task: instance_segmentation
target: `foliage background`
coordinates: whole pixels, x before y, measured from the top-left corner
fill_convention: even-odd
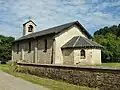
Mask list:
[[[9,37],[1,35],[0,36],[0,61],[5,61],[5,62],[9,60],[11,60],[12,48],[12,41],[16,40],[15,39],[14,37]]]
[[[105,27],[98,30],[94,33],[94,35],[93,40],[100,44],[104,46],[104,48],[102,50],[102,62],[120,62],[120,23],[117,27],[117,25],[114,25],[109,27]]]

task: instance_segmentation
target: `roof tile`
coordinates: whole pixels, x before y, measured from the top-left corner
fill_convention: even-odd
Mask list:
[[[81,47],[97,47],[101,48],[104,47],[99,44],[91,40],[81,36],[76,36],[74,37],[61,47],[64,48],[68,48],[79,47],[83,48]]]
[[[75,24],[79,25],[82,29],[84,33],[85,32],[86,33],[88,37],[92,37],[82,25],[77,21],[73,22],[72,22],[58,26],[54,27],[44,30],[30,34],[29,34],[18,39],[13,42],[15,42],[27,39],[36,37],[46,35],[53,33],[58,33],[66,29]]]

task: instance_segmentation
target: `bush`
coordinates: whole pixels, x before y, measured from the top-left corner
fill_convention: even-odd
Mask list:
[[[10,60],[10,62],[9,60],[7,64],[10,66],[16,66],[17,64],[17,62],[15,61]]]
[[[6,64],[6,61],[1,61],[1,64]]]

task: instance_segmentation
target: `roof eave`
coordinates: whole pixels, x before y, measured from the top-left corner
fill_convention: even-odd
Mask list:
[[[96,46],[80,46],[78,47],[61,47],[61,49],[67,49],[80,48],[95,48],[102,49],[104,47]]]
[[[87,34],[90,40],[92,37],[84,27],[77,21],[76,20],[76,24],[78,24],[82,29],[86,34],[87,32]]]
[[[37,25],[31,20],[27,21],[27,22],[23,24],[23,26],[29,22],[32,22],[36,27]]]
[[[51,34],[56,34],[54,33],[48,33],[50,34],[46,34],[44,35],[38,36],[27,38],[26,38],[19,40],[14,40],[12,43],[18,42],[30,39],[34,39],[38,37],[40,37]]]

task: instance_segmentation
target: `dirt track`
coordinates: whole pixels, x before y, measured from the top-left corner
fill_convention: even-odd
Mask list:
[[[35,84],[32,83],[19,78],[17,78],[8,74],[4,72],[0,72],[0,90],[50,90],[42,86]]]

